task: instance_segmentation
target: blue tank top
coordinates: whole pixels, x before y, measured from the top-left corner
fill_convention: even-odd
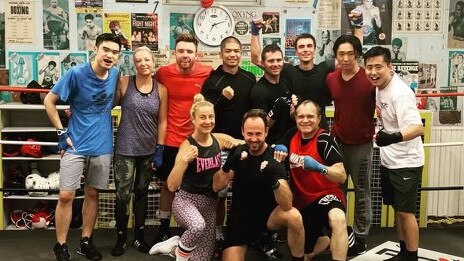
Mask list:
[[[157,84],[153,80],[152,90],[148,93],[142,93],[137,89],[135,81],[135,75],[129,78],[128,86],[125,94],[121,99],[121,118],[116,137],[115,153],[127,156],[138,156],[149,155],[155,152],[157,141],[158,115],[159,111],[160,101]]]
[[[213,135],[211,135],[213,142],[211,146],[205,147],[199,145],[190,135],[187,139],[191,145],[197,146],[198,150],[198,157],[189,164],[182,179],[181,189],[190,193],[203,195],[211,197],[216,197],[217,194],[212,190],[213,176],[221,167],[221,151],[219,143]]]

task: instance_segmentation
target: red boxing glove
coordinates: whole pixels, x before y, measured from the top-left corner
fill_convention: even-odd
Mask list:
[[[201,0],[201,5],[203,8],[207,8],[209,7],[213,4],[214,0]]]

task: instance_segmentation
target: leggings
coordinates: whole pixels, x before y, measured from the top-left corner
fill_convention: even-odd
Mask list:
[[[214,251],[215,237],[216,202],[215,198],[208,197],[203,195],[193,194],[182,190],[178,190],[173,201],[172,210],[173,215],[177,223],[186,230],[180,238],[180,243],[188,249],[193,249],[189,259],[191,261],[207,261],[212,260]]]

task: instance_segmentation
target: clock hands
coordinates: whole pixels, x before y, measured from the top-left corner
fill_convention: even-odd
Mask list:
[[[226,22],[226,20],[223,21],[215,23],[212,24],[210,31],[210,33],[215,26],[217,27],[217,25],[221,24]]]

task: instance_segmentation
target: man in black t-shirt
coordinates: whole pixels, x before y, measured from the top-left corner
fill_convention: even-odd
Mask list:
[[[229,156],[222,169],[215,174],[213,180],[213,190],[218,191],[224,187],[233,179],[233,194],[232,203],[227,221],[226,242],[226,248],[223,253],[223,261],[244,259],[248,245],[256,241],[260,233],[268,230],[287,229],[289,248],[294,260],[304,260],[304,230],[301,216],[297,209],[292,207],[292,195],[287,180],[288,176],[282,163],[276,161],[273,157],[273,151],[265,141],[268,131],[267,125],[268,121],[267,114],[263,110],[252,109],[243,116],[242,131],[246,144],[238,147]]]
[[[278,46],[273,44],[274,45],[267,45],[262,52],[262,60],[261,65],[264,71],[264,75],[253,87],[251,91],[250,98],[251,108],[261,109],[268,113],[269,121],[269,134],[265,141],[271,145],[281,138],[293,123],[290,116],[291,93],[288,87],[289,85],[288,81],[281,78],[281,73],[283,66],[283,54],[281,50]]]

